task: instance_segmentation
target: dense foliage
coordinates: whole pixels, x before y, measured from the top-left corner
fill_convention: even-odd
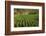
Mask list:
[[[32,26],[38,26],[38,14],[32,14],[34,15],[30,14],[32,15],[17,15],[13,18],[15,18],[14,21],[14,26],[17,27],[32,27],[30,26],[34,27]]]

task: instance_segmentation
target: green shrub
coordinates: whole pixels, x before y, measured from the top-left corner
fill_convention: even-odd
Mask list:
[[[17,27],[33,27],[38,26],[39,16],[38,14],[30,14],[32,15],[27,14],[29,15],[18,15],[14,16],[14,26]]]

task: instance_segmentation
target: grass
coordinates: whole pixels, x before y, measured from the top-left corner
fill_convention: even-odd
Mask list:
[[[21,15],[14,15],[14,27],[34,27],[38,26],[39,22],[38,23],[39,19],[39,15],[37,14],[29,14],[25,15],[19,14]]]

